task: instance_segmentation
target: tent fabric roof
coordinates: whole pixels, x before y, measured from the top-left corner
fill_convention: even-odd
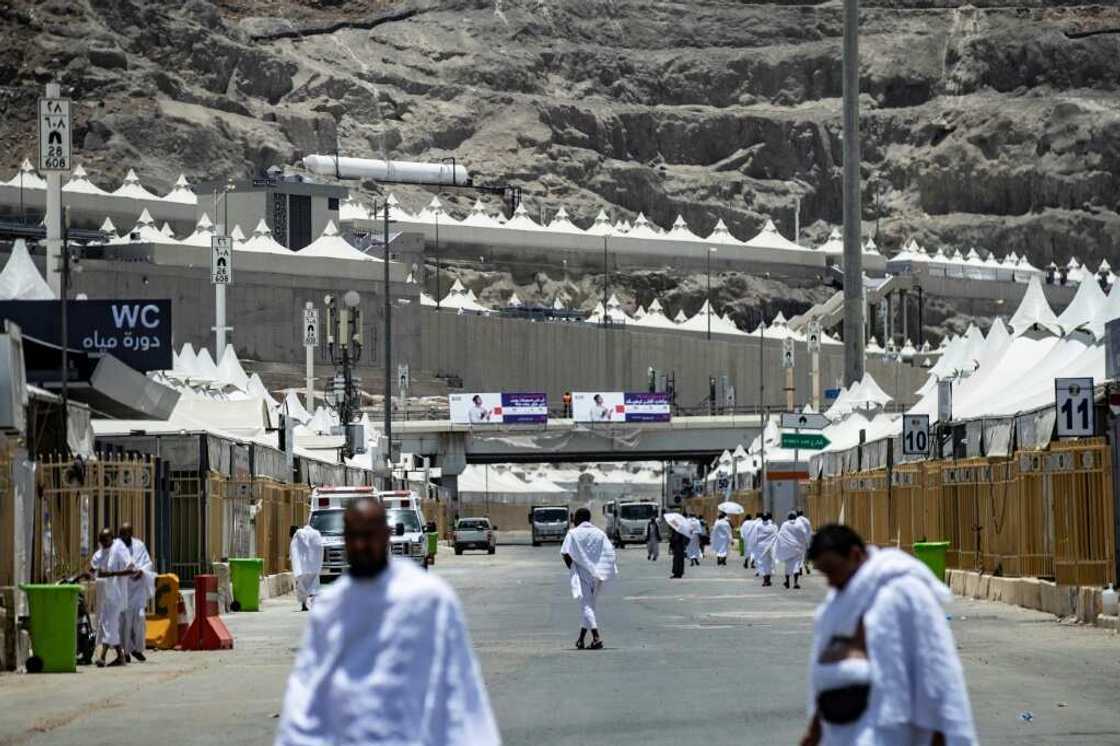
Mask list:
[[[290,256],[294,253],[276,241],[272,236],[272,232],[263,218],[262,218],[248,239],[241,243],[235,245],[236,250],[240,251]]]
[[[1009,323],[1015,335],[1023,334],[1032,327],[1042,328],[1057,336],[1062,334],[1061,324],[1046,300],[1040,281],[1037,276],[1033,276],[1030,280],[1022,301]]]
[[[36,268],[23,239],[18,239],[13,243],[13,248],[8,260],[0,274],[0,300],[55,300],[56,296]]]
[[[332,220],[328,222],[321,236],[313,242],[296,253],[300,256],[322,258],[345,259],[359,261],[371,261],[380,262],[384,261],[368,255],[354,247],[341,236]]]

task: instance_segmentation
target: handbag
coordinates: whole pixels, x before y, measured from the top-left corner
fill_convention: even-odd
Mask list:
[[[861,617],[854,637],[833,636],[817,658],[822,672],[828,672],[828,678],[837,685],[821,691],[817,697],[817,709],[821,718],[830,724],[844,725],[856,722],[867,709],[871,691],[870,674],[870,662],[868,657],[863,622]]]

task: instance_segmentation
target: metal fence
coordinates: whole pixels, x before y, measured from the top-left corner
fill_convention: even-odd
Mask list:
[[[975,570],[998,575],[1048,577],[1069,585],[1099,585],[1115,581],[1115,551],[1113,485],[1110,447],[1103,438],[1052,443],[1048,451],[1019,451],[1010,458],[945,460],[903,464],[890,469],[878,469],[818,479],[808,485],[805,508],[815,526],[835,521],[849,525],[868,541],[881,546],[897,546],[912,553],[914,542],[948,541],[947,565],[951,568]]]
[[[150,459],[109,457],[84,462],[66,459],[45,459],[38,464],[36,486],[34,542],[30,575],[35,582],[52,582],[84,570],[97,546],[97,534],[103,527],[115,531],[125,522],[131,523],[137,536],[144,540],[153,555],[159,550],[156,532],[154,499],[155,465]]]

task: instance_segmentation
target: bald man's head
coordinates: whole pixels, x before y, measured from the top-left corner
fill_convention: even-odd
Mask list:
[[[133,537],[133,529],[131,523],[127,522],[121,524],[118,532],[118,536],[126,545],[130,545]]]
[[[113,532],[108,528],[104,528],[99,532],[98,541],[101,547],[108,548],[112,543],[114,539]]]
[[[344,535],[350,574],[357,578],[372,578],[381,572],[387,564],[389,552],[390,534],[384,507],[380,502],[367,498],[361,498],[350,505],[344,515]]]

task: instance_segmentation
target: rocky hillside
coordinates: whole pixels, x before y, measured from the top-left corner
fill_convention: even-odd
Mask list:
[[[79,154],[94,173],[115,176],[134,165],[146,182],[168,186],[181,170],[196,178],[251,172],[337,146],[346,155],[435,160],[453,156],[482,181],[520,185],[532,215],[566,206],[584,224],[602,207],[629,217],[640,211],[665,227],[680,213],[698,233],[707,233],[721,217],[741,236],[756,230],[767,215],[791,234],[795,196],[800,196],[804,237],[818,238],[841,218],[840,70],[841,2],[728,0],[199,0],[11,0],[0,9],[0,27],[9,43],[0,64],[0,160],[8,173],[28,151],[35,100],[54,70],[80,102]],[[865,232],[890,249],[912,234],[925,243],[1025,251],[1038,266],[1073,255],[1094,265],[1106,256],[1118,266],[1120,133],[1120,9],[1057,0],[863,0],[861,63]],[[401,198],[413,208],[428,196],[406,192]]]

